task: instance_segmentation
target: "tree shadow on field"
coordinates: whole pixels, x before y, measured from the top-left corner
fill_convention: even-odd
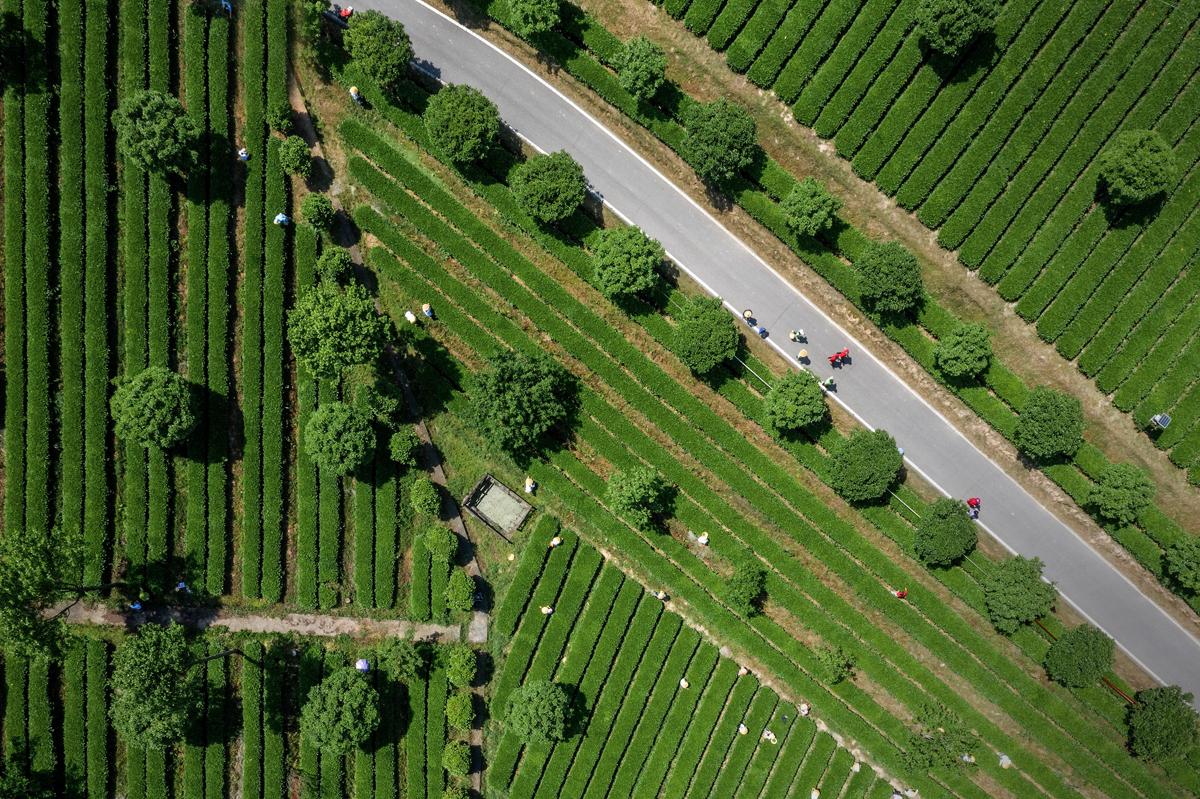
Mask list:
[[[21,96],[40,93],[50,88],[49,76],[46,60],[48,52],[46,46],[34,39],[25,28],[20,16],[11,12],[0,13],[0,84],[5,88],[11,87]]]

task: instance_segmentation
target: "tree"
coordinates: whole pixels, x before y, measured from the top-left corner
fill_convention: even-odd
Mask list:
[[[526,37],[551,30],[560,20],[559,0],[511,0],[509,5],[510,13],[510,26],[519,36]]]
[[[473,609],[475,602],[476,584],[464,569],[457,568],[452,570],[447,583],[446,594],[446,601],[449,611],[460,613],[468,613]]]
[[[301,710],[300,732],[313,747],[339,756],[346,755],[371,735],[379,725],[380,719],[378,692],[366,677],[353,668],[345,667],[333,672],[311,689]]]
[[[301,7],[301,18],[298,26],[301,32],[301,38],[308,45],[313,45],[320,38],[324,22],[324,12],[330,8],[330,0],[302,0]]]
[[[1000,561],[983,580],[987,613],[995,628],[1003,634],[1012,635],[1023,624],[1048,614],[1053,607],[1057,596],[1056,584],[1042,580],[1042,562],[1037,557],[1031,560],[1019,555]]]
[[[914,307],[924,294],[920,265],[915,255],[896,242],[869,242],[854,264],[858,272],[860,293],[867,307],[877,312],[902,313]]]
[[[465,691],[461,691],[452,694],[448,697],[446,705],[446,715],[449,725],[463,732],[469,731],[473,725],[475,717],[472,694]]]
[[[426,663],[424,656],[411,641],[394,638],[384,639],[375,649],[376,666],[390,679],[410,683],[420,678],[425,671]]]
[[[632,95],[640,99],[650,99],[664,83],[667,61],[663,48],[642,35],[629,40],[617,56],[613,65],[616,69],[621,86]]]
[[[915,716],[916,730],[912,731],[904,755],[906,762],[913,771],[924,773],[931,770],[947,770],[959,768],[967,768],[971,765],[962,759],[963,754],[974,756],[980,749],[980,741],[960,717],[938,702],[922,703]]]
[[[120,152],[132,163],[151,173],[160,174],[185,172],[196,162],[197,154],[194,148],[200,134],[199,129],[187,114],[179,100],[174,96],[151,90],[142,90],[126,96],[112,115],[112,123],[116,133],[116,143]]]
[[[760,613],[765,594],[766,569],[756,563],[744,563],[737,566],[732,575],[723,582],[721,596],[734,612],[747,617],[751,617]]]
[[[491,447],[515,454],[524,454],[534,449],[549,430],[568,418],[568,403],[572,397],[574,385],[566,371],[545,353],[530,354],[505,351],[491,359],[489,369],[475,378],[469,419]]]
[[[166,449],[183,440],[195,427],[196,422],[194,393],[191,384],[178,374],[162,366],[153,366],[144,370],[133,378],[122,382],[111,399],[110,406],[116,435],[127,442],[145,447],[153,445]]]
[[[281,98],[266,109],[264,115],[264,120],[271,130],[285,134],[291,129],[293,121],[293,110],[287,98]]]
[[[0,539],[0,624],[0,639],[8,650],[29,658],[47,658],[57,653],[64,631],[64,621],[57,616],[50,617],[45,613],[62,595],[58,574],[78,571],[81,537],[78,533],[68,536],[56,531],[53,548],[49,536],[26,530],[16,530]]]
[[[461,741],[450,741],[445,744],[442,759],[443,767],[452,775],[465,778],[470,772],[470,750],[467,744]]]
[[[1157,762],[1182,755],[1200,740],[1198,729],[1198,713],[1191,705],[1193,693],[1184,693],[1178,685],[1139,690],[1135,696],[1137,705],[1131,708],[1129,714],[1129,743],[1132,750],[1140,757]]]
[[[318,228],[327,229],[333,224],[335,212],[332,202],[328,196],[320,193],[313,192],[306,195],[301,205],[301,212],[305,221]],[[344,249],[332,249],[331,253],[341,252],[346,253]]]
[[[977,543],[977,529],[969,515],[967,508],[962,502],[944,497],[938,499],[929,509],[916,528],[913,545],[915,554],[923,563],[936,566],[949,565],[970,551]]]
[[[859,428],[837,446],[833,455],[833,466],[830,481],[831,487],[850,502],[872,501],[882,497],[898,475],[903,463],[903,459],[893,438],[884,430],[869,431]]]
[[[564,739],[568,699],[566,693],[558,684],[544,680],[535,680],[526,683],[512,693],[506,716],[508,729],[527,743],[550,743]]]
[[[446,528],[432,523],[423,533],[425,544],[431,555],[434,564],[448,567],[454,562],[458,549],[459,544],[457,536]]]
[[[683,363],[698,374],[706,374],[735,354],[738,342],[734,319],[724,308],[721,298],[697,296],[677,311],[673,350]]]
[[[465,85],[448,84],[430,98],[423,116],[424,123],[428,131],[433,149],[455,162],[472,162],[481,159],[499,131],[500,119],[497,107],[478,89]]]
[[[630,296],[653,287],[657,278],[656,270],[664,258],[663,248],[657,240],[652,239],[635,225],[601,231],[593,253],[593,262],[597,287],[608,299]]]
[[[931,48],[951,58],[958,56],[979,34],[991,28],[998,10],[996,0],[920,0],[916,12],[917,31]]]
[[[831,228],[839,210],[843,207],[843,203],[829,192],[822,182],[810,176],[800,181],[784,199],[781,206],[786,216],[787,225],[800,235],[815,236],[822,231]]]
[[[696,103],[690,107],[684,119],[685,133],[681,154],[705,182],[714,182],[730,179],[737,171],[751,162],[757,142],[757,130],[755,120],[742,108],[722,97],[708,103]]]
[[[1168,573],[1183,587],[1194,592],[1200,592],[1200,538],[1189,535],[1185,535],[1167,548],[1165,559]]]
[[[806,371],[788,371],[770,390],[763,403],[763,426],[772,435],[778,437],[789,435],[817,422],[824,418],[826,411],[824,394],[818,381],[812,372]]]
[[[457,687],[464,688],[470,687],[474,681],[476,676],[478,660],[475,651],[465,644],[453,644],[444,649],[444,663],[449,682]]]
[[[624,518],[633,526],[642,530],[649,528],[655,518],[664,515],[667,511],[665,500],[667,491],[667,484],[653,467],[636,467],[627,471],[614,473],[608,478],[606,497],[606,502],[613,513]]]
[[[345,475],[367,463],[374,453],[375,435],[370,423],[356,408],[344,402],[330,402],[319,406],[311,415],[305,428],[305,450],[315,463],[339,475]]]
[[[1118,463],[1107,467],[1096,484],[1091,487],[1088,496],[1088,504],[1093,505],[1101,517],[1124,524],[1132,524],[1137,518],[1139,514],[1152,500],[1156,492],[1155,487],[1144,470],[1130,463]]]
[[[934,344],[933,353],[936,364],[943,372],[953,377],[977,376],[987,368],[992,356],[991,334],[985,324],[967,324],[959,325],[945,337]]]
[[[1065,633],[1052,643],[1044,662],[1048,676],[1053,680],[1067,687],[1082,688],[1094,683],[1112,668],[1115,661],[1115,642],[1099,629],[1083,624]]]
[[[855,660],[839,646],[834,646],[823,646],[815,652],[820,669],[820,678],[826,683],[832,685],[851,677]]]
[[[127,745],[151,749],[162,748],[182,739],[190,726],[198,705],[195,681],[187,679],[187,671],[191,661],[182,625],[174,624],[164,627],[154,624],[146,624],[116,649],[109,686],[113,696],[109,711],[113,727]]]
[[[35,771],[27,777],[16,764],[29,757],[25,746],[15,747],[7,753],[8,763],[13,764],[0,780],[0,799],[59,799],[62,795],[54,787],[54,773]]]
[[[344,292],[329,283],[321,283],[302,294],[294,309],[288,312],[288,339],[294,353],[314,377],[321,380],[331,380],[338,377],[343,369],[359,364],[371,363],[379,356],[387,326],[386,321],[375,313],[374,305],[364,289],[357,285],[348,285]]]
[[[372,9],[355,13],[351,18],[343,39],[348,54],[373,80],[385,88],[394,88],[406,75],[413,53],[411,42],[402,24]]]
[[[414,511],[421,515],[436,516],[440,513],[441,505],[441,497],[436,486],[427,478],[421,477],[413,481],[410,491],[410,500]]]
[[[1159,132],[1147,130],[1133,130],[1118,134],[1098,158],[1101,179],[1106,186],[1108,198],[1117,206],[1137,204],[1167,190],[1174,181],[1177,171],[1175,154]]]
[[[408,469],[416,467],[418,463],[417,459],[423,442],[412,429],[395,432],[389,440],[389,452],[392,459],[397,465]]]
[[[457,784],[453,785],[447,785],[443,790],[441,799],[468,799],[469,795],[467,788],[464,785]]]
[[[315,271],[322,280],[335,283],[348,272],[352,269],[354,265],[352,257],[348,250],[338,247],[326,249],[316,261]]]
[[[279,146],[279,155],[280,165],[285,173],[296,175],[306,179],[310,176],[312,161],[311,154],[307,145],[301,137],[294,135],[287,137]]]
[[[1084,420],[1081,402],[1070,394],[1053,390],[1045,386],[1038,386],[1030,391],[1018,417],[1014,433],[1014,443],[1030,457],[1039,460],[1050,459],[1059,455],[1072,456],[1082,443]]]
[[[512,191],[523,210],[531,216],[543,222],[556,222],[572,214],[583,202],[586,192],[586,182],[582,166],[565,150],[547,154],[535,154],[513,170],[510,183]]]

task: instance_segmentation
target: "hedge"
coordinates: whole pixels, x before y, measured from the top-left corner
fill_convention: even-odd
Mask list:
[[[863,0],[831,0],[814,24],[808,36],[782,70],[773,85],[773,89],[778,98],[787,105],[794,102],[818,66],[837,43],[860,10]]]
[[[250,657],[241,657],[242,665],[240,692],[241,697],[243,740],[242,795],[248,799],[263,799],[263,762],[264,736],[263,694],[264,673],[260,664],[263,660],[264,648],[256,644],[247,648]]]
[[[767,41],[775,31],[791,4],[785,0],[763,0],[755,10],[752,16],[730,46],[726,54],[727,64],[736,72],[745,72],[750,66]]]
[[[266,226],[262,310],[262,363],[263,373],[261,407],[262,461],[262,522],[261,597],[270,602],[279,602],[283,597],[285,544],[283,530],[286,523],[283,493],[285,463],[284,448],[285,422],[290,429],[290,419],[285,419],[283,404],[285,398],[284,311],[286,290],[287,231],[291,226],[272,225]],[[287,181],[280,165],[279,138],[271,135],[266,151],[265,198],[265,216],[290,211]],[[277,54],[269,48],[268,71]],[[269,39],[274,25],[273,18],[267,30]]]
[[[707,32],[707,41],[712,48],[718,51],[725,50],[746,21],[755,10],[761,2],[778,2],[778,0],[728,0],[712,25]]]
[[[752,754],[762,741],[760,730],[768,729],[771,716],[778,702],[778,697],[767,688],[756,692],[749,707],[740,712],[732,696],[723,718],[713,732],[712,739],[691,783],[688,795],[704,795],[716,785],[717,795],[733,795],[720,792],[727,789],[736,793]],[[739,734],[737,726],[738,722],[745,723],[750,732],[743,736]],[[753,685],[754,680],[746,679],[741,682]]]
[[[423,536],[418,535],[412,547],[412,571],[410,581],[410,612],[415,622],[428,621],[431,617],[431,598],[430,594],[431,556],[429,551],[426,547]]]
[[[297,425],[295,492],[296,511],[296,600],[303,608],[313,609],[317,607],[317,563],[318,541],[318,479],[317,468],[306,451],[306,429],[309,418],[317,405],[318,385],[306,367],[298,360],[296,367]],[[319,238],[315,229],[308,225],[298,226],[296,233],[296,279],[297,293],[302,293],[315,284],[315,264],[318,252]]]
[[[821,3],[797,3],[792,5],[746,74],[750,81],[763,88],[769,88],[774,82],[781,68],[804,39],[807,32],[824,7]]]
[[[510,638],[515,631],[533,592],[547,557],[551,550],[548,545],[549,540],[557,534],[559,529],[558,521],[553,516],[543,515],[529,536],[517,570],[499,606],[491,618],[492,634]]]
[[[407,795],[408,799],[426,799],[427,793],[426,772],[427,768],[426,753],[426,732],[427,710],[426,693],[428,685],[426,677],[422,677],[418,679],[409,681],[407,693],[408,697],[407,731],[405,737],[405,755]],[[427,799],[438,799],[437,795]]]
[[[778,765],[766,785],[766,796],[778,796],[794,783],[802,764],[806,762],[811,754],[810,745],[816,732],[814,723],[803,717],[789,715],[787,736],[783,743],[777,758]]]
[[[286,753],[282,726],[268,723],[263,728],[263,799],[271,799],[282,796],[285,790],[285,759]],[[267,652],[263,685],[263,704],[264,720],[272,718],[281,718],[283,713],[283,697],[287,676],[282,659],[284,650],[273,648]]]
[[[24,194],[23,99],[20,53],[9,53],[5,66],[4,107],[5,237],[5,456],[5,532],[25,529],[25,409],[27,376],[25,354],[25,307]],[[21,3],[17,0],[3,0],[3,12],[21,18]]]
[[[226,750],[228,735],[226,731],[226,697],[228,678],[229,658],[220,658],[207,662],[207,685],[206,722],[207,743],[205,754],[205,799],[222,799],[226,794],[226,784],[229,778],[229,766]],[[217,654],[225,649],[224,643],[212,641],[208,648],[210,655]]]
[[[319,543],[317,555],[318,597],[320,608],[334,607],[338,602],[338,586],[341,576],[341,548],[343,528],[342,503],[343,494],[341,478],[326,467],[318,467],[319,487]],[[339,394],[336,384],[321,380],[318,391],[319,404],[337,401]]]

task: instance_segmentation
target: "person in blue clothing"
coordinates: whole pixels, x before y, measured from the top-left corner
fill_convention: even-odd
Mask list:
[[[221,0],[222,9],[227,15],[232,16],[233,10],[231,4],[228,0]]]
[[[290,223],[290,219],[287,215],[280,211],[273,219],[273,223],[277,225],[286,225]]]

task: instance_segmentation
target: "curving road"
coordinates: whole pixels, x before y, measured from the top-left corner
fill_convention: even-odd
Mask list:
[[[983,497],[982,526],[1012,552],[1043,559],[1046,577],[1058,583],[1062,597],[1094,624],[1108,633],[1126,653],[1162,684],[1177,684],[1200,697],[1200,642],[1029,494],[898,377],[698,205],[602,125],[519,62],[447,16],[417,0],[362,0],[356,7],[378,9],[406,25],[421,65],[445,82],[467,83],[480,89],[497,104],[502,118],[541,151],[568,150],[583,166],[591,184],[612,210],[660,241],[673,261],[735,312],[752,307],[759,323],[774,334],[767,341],[798,367],[785,332],[792,328],[805,329],[814,360],[810,368],[819,378],[836,375],[836,400],[867,427],[887,429],[904,449],[906,463],[950,497]],[[823,356],[849,346],[853,363],[834,371]]]

